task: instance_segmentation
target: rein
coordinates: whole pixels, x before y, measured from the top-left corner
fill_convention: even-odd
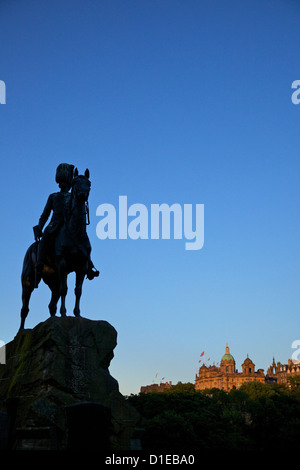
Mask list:
[[[69,225],[66,223],[69,222],[72,216],[74,210],[78,208],[80,205],[77,200],[75,195],[74,192],[71,192],[71,199],[69,215],[68,220],[65,219],[65,226]],[[88,200],[84,202],[84,206],[85,210],[84,209],[85,217],[85,224],[86,226],[90,225],[89,205]],[[73,204],[73,199],[75,202],[74,206]]]
[[[85,208],[86,222],[85,224],[87,225],[85,226],[90,225],[89,207],[88,201],[86,201],[85,204]]]

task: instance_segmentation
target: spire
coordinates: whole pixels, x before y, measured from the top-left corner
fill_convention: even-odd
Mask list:
[[[226,354],[230,354],[228,345],[228,341],[226,344],[225,353]]]

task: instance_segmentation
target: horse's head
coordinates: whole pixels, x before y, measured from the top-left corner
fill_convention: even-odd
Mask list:
[[[87,168],[84,174],[85,175],[79,175],[77,167],[74,172],[74,177],[72,185],[72,192],[75,198],[78,202],[80,202],[84,203],[88,201],[89,193],[90,193],[91,183],[89,179],[89,171]]]

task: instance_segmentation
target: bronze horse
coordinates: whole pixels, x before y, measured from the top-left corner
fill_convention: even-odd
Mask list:
[[[37,246],[38,241],[34,242],[28,249],[25,255],[21,277],[22,289],[22,298],[21,321],[20,330],[24,329],[25,321],[29,311],[29,303],[32,292],[42,279],[50,288],[52,295],[48,308],[51,316],[55,316],[57,309],[57,304],[60,298],[61,302],[60,312],[61,316],[66,316],[65,300],[67,293],[67,278],[69,273],[76,272],[75,293],[75,306],[73,312],[75,316],[80,316],[80,300],[82,292],[82,287],[85,276],[88,271],[88,264],[90,259],[91,247],[86,231],[87,220],[89,216],[88,211],[88,200],[91,184],[89,180],[89,170],[87,169],[83,175],[79,175],[76,168],[74,175],[72,186],[69,210],[65,222],[49,247],[47,254],[47,262],[40,273],[36,269]]]

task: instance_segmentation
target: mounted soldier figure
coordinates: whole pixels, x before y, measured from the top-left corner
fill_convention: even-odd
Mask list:
[[[42,278],[52,291],[52,296],[49,306],[50,316],[55,315],[58,301],[61,297],[61,307],[60,312],[63,317],[66,313],[65,300],[67,292],[67,277],[70,272],[76,272],[76,282],[75,293],[76,299],[74,314],[80,316],[79,304],[84,276],[91,280],[100,275],[91,261],[91,245],[85,229],[89,222],[88,200],[90,189],[89,173],[87,169],[84,175],[79,175],[76,168],[74,172],[74,165],[63,163],[56,168],[56,181],[59,185],[61,191],[50,194],[37,226],[33,227],[35,239],[35,243],[30,246],[25,255],[21,279],[22,283],[22,297],[21,324],[20,329],[24,328],[25,319],[29,310],[29,302],[32,291],[39,283]],[[52,211],[52,216],[50,222],[43,232],[44,227]]]
[[[38,272],[41,272],[44,266],[47,265],[47,255],[53,246],[55,238],[61,228],[68,220],[70,216],[70,211],[71,195],[69,191],[72,185],[74,169],[74,165],[63,163],[57,167],[55,179],[60,188],[60,192],[50,194],[37,226],[33,227],[35,239],[39,241],[37,253],[37,259],[36,268]],[[90,258],[89,261],[89,266],[87,274],[88,279],[91,280],[95,277],[99,276],[99,271],[93,270],[94,266]],[[43,232],[43,228],[47,221],[51,213],[52,210],[53,214],[50,222]],[[88,238],[86,235],[86,242],[90,250],[90,243]]]

